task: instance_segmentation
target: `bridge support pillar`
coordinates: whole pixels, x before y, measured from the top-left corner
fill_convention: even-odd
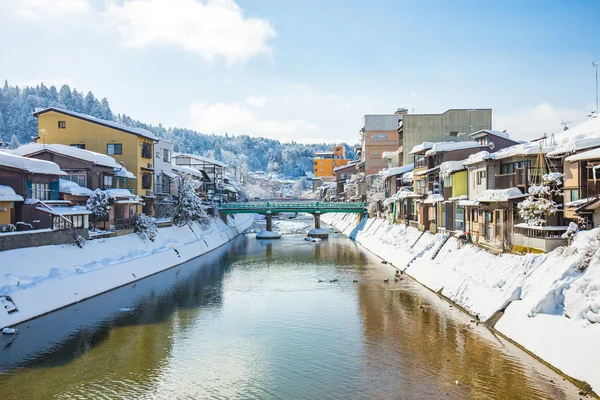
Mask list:
[[[273,232],[272,221],[272,213],[269,209],[269,211],[266,211],[265,215],[266,223],[266,229],[261,231],[257,233],[256,238],[259,239],[277,239],[281,238],[281,234],[277,232]]]
[[[328,238],[329,234],[327,230],[325,229],[321,229],[320,224],[320,218],[321,214],[320,211],[316,211],[313,215],[314,215],[314,229],[309,230],[307,234],[308,237],[318,238],[322,239],[324,238]]]

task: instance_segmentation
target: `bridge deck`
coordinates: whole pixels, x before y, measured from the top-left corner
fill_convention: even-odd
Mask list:
[[[248,202],[246,203],[225,203],[220,205],[220,212],[223,214],[229,214],[250,213],[265,214],[269,211],[274,214],[283,213],[309,213],[313,214],[317,212],[324,213],[336,212],[345,213],[363,213],[366,209],[366,203],[325,202]]]

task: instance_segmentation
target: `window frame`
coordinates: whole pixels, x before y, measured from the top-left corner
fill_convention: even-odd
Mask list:
[[[108,143],[107,146],[107,155],[121,155],[123,154],[122,150],[122,143]],[[112,145],[112,151],[111,153],[110,149]],[[118,153],[117,150],[117,149],[120,149]]]
[[[66,120],[59,120],[58,123],[58,129],[66,129]]]
[[[142,189],[147,190],[151,190],[152,188],[152,175],[154,174],[148,173],[143,173],[142,176]],[[146,185],[146,181],[147,179],[147,183]]]
[[[73,148],[81,149],[85,150],[86,149],[86,145],[84,144],[70,144],[69,146]]]
[[[145,159],[152,159],[152,146],[151,144],[146,142],[142,142],[141,147],[141,157]]]

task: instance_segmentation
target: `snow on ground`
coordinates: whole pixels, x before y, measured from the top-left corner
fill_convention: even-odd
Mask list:
[[[213,219],[207,228],[197,224],[190,226],[161,228],[155,242],[143,241],[138,234],[125,235],[111,238],[88,241],[82,249],[72,245],[58,245],[5,251],[0,254],[0,296],[9,296],[19,311],[9,314],[4,307],[0,307],[0,327],[9,326],[128,283],[189,260],[221,246],[242,232],[254,222],[254,216],[241,214],[234,218],[228,217],[228,224],[223,223],[220,219]]]
[[[291,219],[273,219],[273,230],[278,232],[282,234],[303,234],[313,226],[314,222],[314,218],[312,216],[300,215],[298,217]]]
[[[550,253],[519,255],[508,254],[494,255],[474,245],[460,245],[456,238],[447,238],[442,234],[421,233],[417,229],[400,225],[391,225],[384,219],[367,219],[357,227],[356,216],[351,214],[326,214],[322,219],[353,238],[363,246],[389,262],[432,290],[439,292],[483,321],[490,319],[496,312],[506,309],[495,328],[568,375],[587,382],[597,391],[600,387],[600,368],[596,368],[600,353],[600,256],[600,229],[579,233],[570,246],[559,248]]]

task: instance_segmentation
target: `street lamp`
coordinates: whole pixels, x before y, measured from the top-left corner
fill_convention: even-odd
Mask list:
[[[597,115],[599,110],[598,91],[598,66],[599,64],[595,62],[592,62],[592,66],[595,70],[595,74],[596,92],[596,113]]]
[[[43,129],[40,131],[42,138],[43,144],[43,148],[45,148],[45,137],[46,131],[47,130]]]

